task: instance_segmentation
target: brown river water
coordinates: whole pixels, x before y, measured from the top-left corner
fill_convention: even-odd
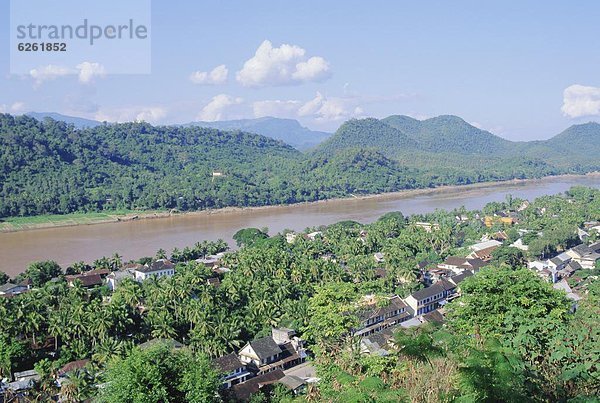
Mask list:
[[[163,218],[32,230],[0,234],[0,270],[12,276],[24,271],[30,262],[38,260],[55,260],[64,267],[74,262],[82,260],[88,262],[118,252],[125,260],[154,255],[159,248],[169,251],[176,247],[180,248],[193,245],[196,241],[223,239],[233,246],[232,235],[239,229],[249,227],[268,227],[271,235],[284,229],[303,230],[307,227],[330,224],[344,220],[354,220],[364,223],[372,222],[385,213],[392,211],[400,211],[406,215],[431,212],[437,209],[451,209],[464,206],[468,209],[480,209],[488,202],[505,200],[506,195],[530,199],[543,195],[551,195],[566,191],[572,186],[579,185],[600,188],[600,174],[591,176],[546,178],[541,180],[438,189],[430,192],[406,192],[359,199],[349,199],[257,209],[244,209],[220,212],[215,214],[185,214]]]

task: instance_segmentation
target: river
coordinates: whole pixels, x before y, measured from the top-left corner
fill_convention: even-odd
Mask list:
[[[147,256],[153,256],[159,248],[169,251],[176,247],[180,248],[193,245],[196,241],[223,239],[233,245],[232,236],[238,229],[248,227],[268,227],[270,235],[286,229],[302,230],[308,227],[333,223],[344,220],[354,220],[364,223],[372,222],[385,213],[391,211],[400,211],[406,215],[431,212],[437,209],[451,209],[464,206],[468,209],[480,209],[490,201],[504,201],[507,194],[528,199],[564,192],[572,186],[581,185],[600,188],[600,175],[577,177],[556,177],[532,181],[492,184],[475,187],[463,187],[440,189],[426,193],[399,193],[370,198],[335,200],[325,202],[231,211],[214,214],[191,214],[123,222],[41,229],[0,234],[0,270],[12,276],[24,271],[30,262],[38,260],[55,260],[64,267],[74,262],[82,260],[88,262],[117,252],[126,260]]]

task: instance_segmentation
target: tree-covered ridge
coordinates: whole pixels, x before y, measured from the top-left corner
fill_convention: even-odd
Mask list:
[[[488,229],[479,217],[520,209],[525,201],[512,198],[489,204],[481,211],[458,210],[407,217],[398,212],[388,213],[369,225],[350,221],[305,230],[319,233],[311,238],[299,233],[290,244],[282,233],[268,237],[265,229],[246,229],[235,236],[243,247],[222,257],[222,266],[231,270],[218,274],[221,286],[215,287],[206,281],[218,275],[196,259],[225,250],[224,242],[204,242],[169,253],[160,249],[154,257],[140,257],[139,264],[169,257],[175,264],[175,276],[136,282],[125,279],[113,293],[104,286],[86,290],[78,281],[69,288],[59,266],[51,262],[35,263],[15,281],[32,280],[33,290],[0,301],[0,378],[14,372],[35,368],[41,376],[29,395],[43,402],[58,393],[66,401],[81,401],[91,397],[114,402],[219,401],[229,395],[217,395],[216,373],[207,359],[236,351],[246,342],[268,334],[272,326],[292,327],[308,342],[320,381],[296,399],[285,391],[261,392],[254,401],[281,402],[413,401],[422,402],[455,401],[588,401],[600,392],[599,353],[600,283],[597,279],[600,269],[581,269],[568,281],[582,295],[575,313],[571,313],[572,301],[523,265],[523,255],[516,255],[510,244],[526,229],[527,258],[533,259],[569,248],[583,223],[600,218],[600,190],[573,188],[567,194],[539,198],[518,213],[519,223],[509,229],[498,223]],[[357,326],[361,300],[369,294],[383,303],[390,294],[405,297],[424,286],[420,262],[436,264],[451,256],[464,256],[469,245],[502,229],[509,238],[497,249],[490,265],[461,283],[462,296],[447,305],[447,323],[442,328],[427,326],[394,333],[394,346],[388,356],[364,355],[350,330]],[[79,261],[66,269],[68,274],[94,269],[120,270],[124,263],[117,255],[87,264]],[[85,370],[75,372],[57,389],[55,374],[65,363],[89,358]],[[180,340],[187,348],[175,352],[161,344],[148,349],[143,343],[154,338]],[[440,225],[430,233],[417,224],[425,221]],[[384,263],[373,259],[376,252],[384,253]]]
[[[91,129],[77,130],[66,124],[50,120],[42,122],[23,116],[0,115],[0,177],[1,189],[0,216],[27,215],[79,211],[93,211],[110,208],[167,208],[196,209],[240,205],[257,205],[271,203],[269,193],[275,185],[270,184],[282,165],[300,159],[300,153],[289,146],[262,136],[239,132],[224,132],[212,129],[168,127],[154,127],[144,123],[133,123],[99,126]],[[223,177],[213,177],[213,172],[222,173]]]
[[[432,118],[421,121],[396,115],[385,118],[383,122],[402,131],[422,145],[425,150],[433,152],[453,152],[465,154],[477,154],[504,155],[511,150],[512,143],[493,134],[469,124],[457,116],[445,115]]]
[[[259,206],[313,201],[336,197],[397,191],[407,189],[546,176],[564,173],[583,173],[600,169],[593,124],[585,127],[587,147],[550,147],[550,142],[510,143],[519,149],[509,153],[481,152],[495,148],[496,139],[486,146],[449,134],[444,141],[455,143],[439,146],[446,151],[434,151],[417,135],[408,135],[378,119],[353,120],[346,122],[334,136],[315,151],[304,154],[281,142],[263,136],[242,132],[193,127],[154,126],[144,123],[104,124],[93,128],[81,129],[49,119],[42,122],[26,116],[15,117],[5,114],[0,116],[0,217],[25,216],[97,211],[162,209],[192,210],[239,206]],[[402,123],[407,127],[433,125],[448,133],[460,133],[467,124],[456,117],[440,117],[421,122],[409,118],[393,117],[396,124]],[[468,127],[465,133],[486,143],[491,134]],[[499,151],[508,143],[500,139]]]

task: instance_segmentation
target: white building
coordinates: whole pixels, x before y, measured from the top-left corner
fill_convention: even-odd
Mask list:
[[[160,278],[165,276],[170,277],[175,274],[174,264],[166,259],[159,259],[149,264],[136,268],[134,271],[135,281],[141,282],[151,277]]]

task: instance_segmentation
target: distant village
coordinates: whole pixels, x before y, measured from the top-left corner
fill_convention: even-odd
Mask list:
[[[381,296],[363,295],[358,313],[360,325],[347,331],[359,340],[362,354],[387,355],[393,347],[395,330],[423,326],[428,323],[444,324],[446,304],[461,296],[461,283],[488,265],[495,250],[503,246],[509,246],[526,252],[528,247],[521,238],[509,244],[507,232],[500,230],[484,235],[478,242],[468,246],[468,253],[462,256],[449,256],[441,263],[419,262],[421,288],[404,298],[397,295],[388,295],[384,304],[380,304]],[[319,381],[315,369],[310,362],[310,348],[294,329],[274,328],[269,335],[250,341],[234,352],[214,359],[213,363],[222,375],[222,388],[238,401],[246,401],[263,387],[280,384],[296,394],[302,392],[308,385]],[[590,242],[590,233],[600,233],[600,221],[585,222],[577,234],[582,243],[545,259],[527,261],[527,267],[558,290],[563,291],[572,302],[572,310],[576,310],[581,296],[574,280],[582,272],[598,267],[600,259],[600,242]],[[116,271],[97,269],[64,277],[70,287],[94,288],[104,286],[113,292],[125,281],[141,282],[174,276],[176,272],[175,264],[167,259],[156,259],[146,264],[130,263]],[[34,370],[13,373],[13,379],[3,379],[0,384],[0,395],[25,396],[39,376]],[[208,286],[219,287],[223,276],[231,270],[221,262],[226,252],[195,259],[197,263],[203,265],[214,273],[206,281]],[[519,221],[518,212],[479,217],[456,216],[457,221],[479,220],[489,229],[500,223],[508,228]],[[8,283],[0,286],[0,297],[9,298],[31,291],[31,283],[26,281],[18,284]],[[58,373],[57,385],[72,371],[84,368],[90,360],[79,360],[64,365]],[[300,237],[313,241],[324,235],[320,230],[307,233],[288,232],[284,237],[290,245]],[[388,274],[384,266],[386,256],[382,251],[371,256],[379,267],[375,270],[376,276],[383,278]],[[416,222],[415,225],[428,232],[439,231],[439,224],[432,222]],[[141,349],[158,342],[168,342],[175,348],[184,348],[183,344],[175,340],[156,339],[143,344]],[[518,233],[523,236],[529,231],[521,228]],[[322,256],[329,259],[333,256]]]

